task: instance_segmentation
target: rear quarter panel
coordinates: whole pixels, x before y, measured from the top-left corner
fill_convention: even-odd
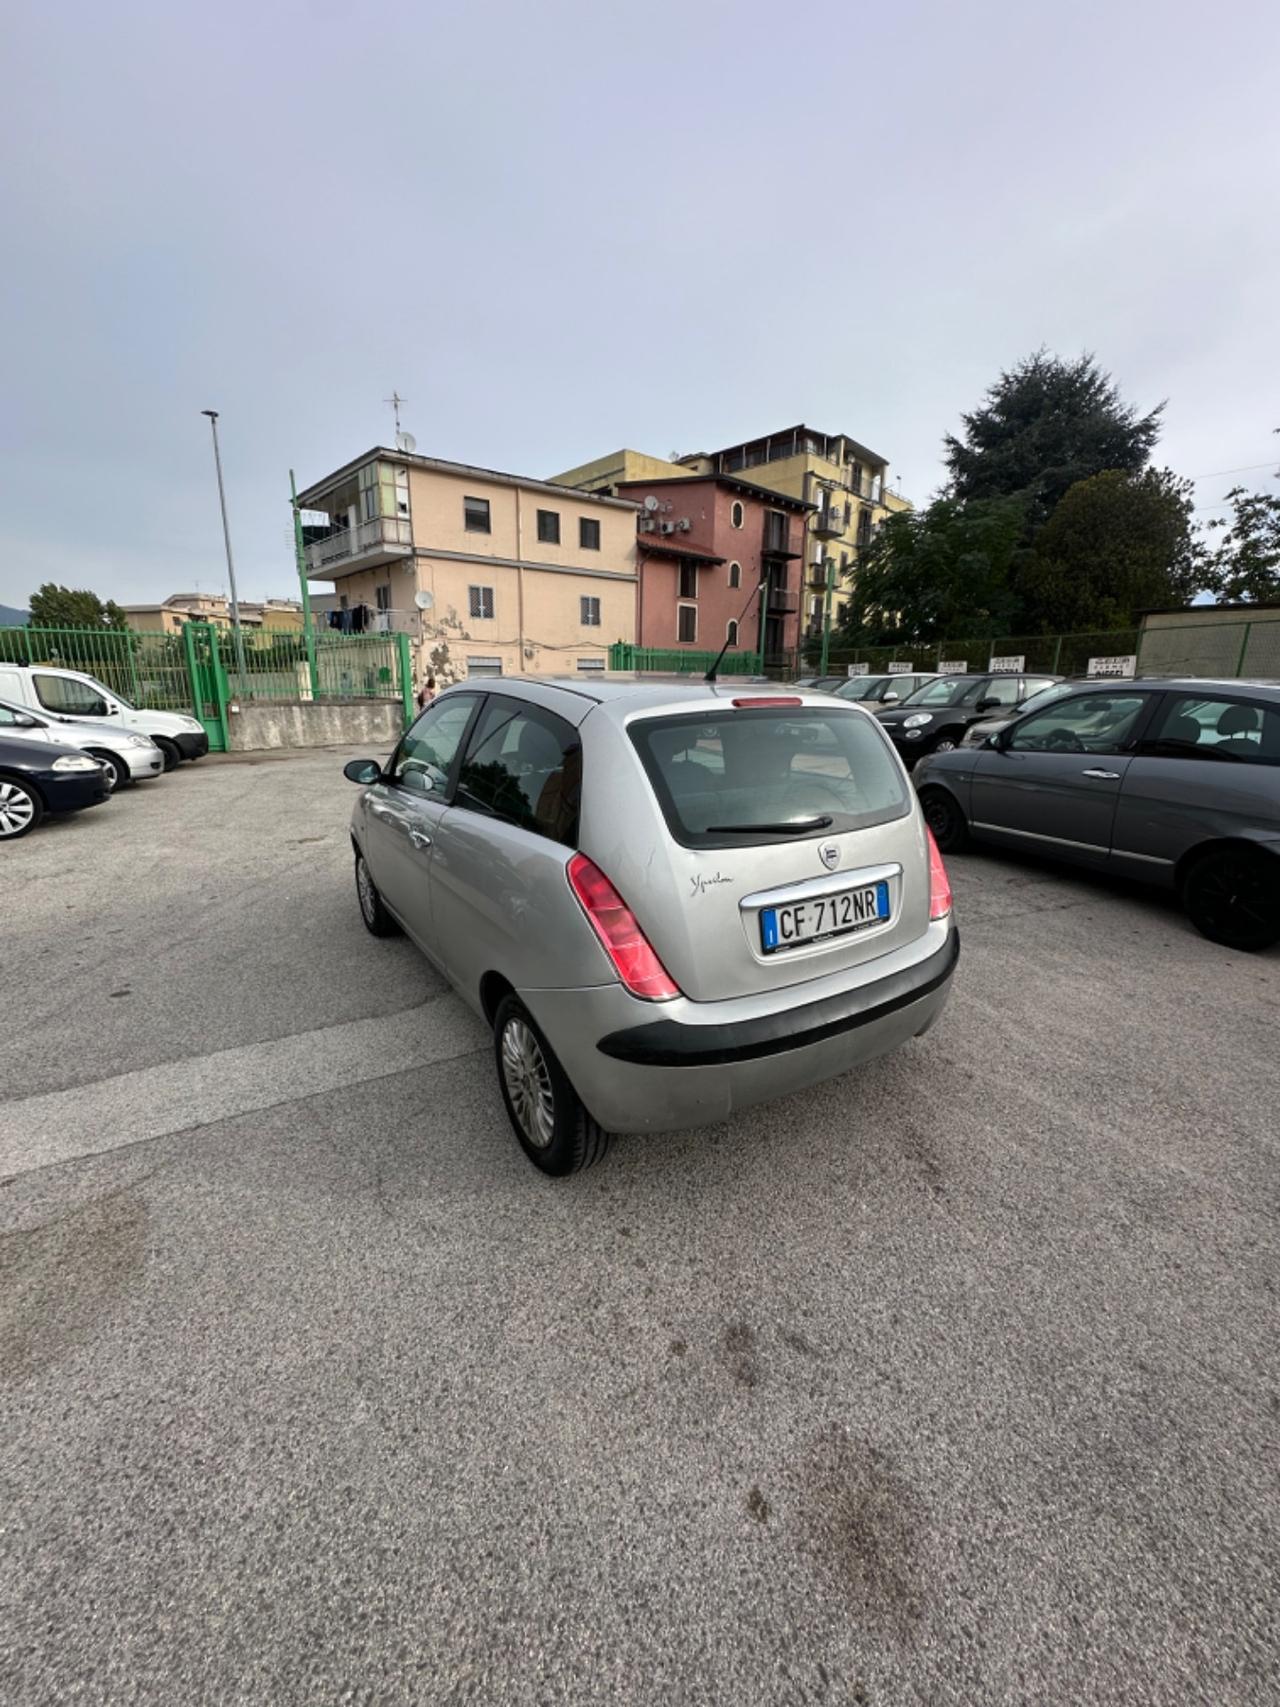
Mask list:
[[[1130,763],[1120,793],[1113,836],[1113,853],[1120,864],[1126,854],[1175,863],[1199,844],[1225,838],[1268,840],[1280,839],[1280,767],[1164,757],[1139,757]],[[1160,873],[1153,869],[1145,874],[1158,881]]]

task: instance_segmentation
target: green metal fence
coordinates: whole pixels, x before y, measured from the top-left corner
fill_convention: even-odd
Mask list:
[[[1143,631],[1139,653],[1139,668],[1143,673],[1170,675],[1175,674],[1216,677],[1280,677],[1280,621],[1243,621],[1235,622],[1211,622],[1150,627]]]
[[[303,633],[291,630],[242,630],[244,670],[231,632],[195,621],[178,633],[49,628],[0,628],[0,661],[70,668],[95,677],[125,702],[138,708],[193,713],[205,724],[213,751],[226,749],[228,705],[236,700],[289,702],[388,699],[401,703],[407,721],[414,711],[408,636],[401,634],[354,635],[330,633],[316,634],[312,656]]]
[[[716,652],[638,647],[627,643],[617,642],[609,647],[609,668],[616,671],[691,674],[704,674],[716,660]],[[718,673],[724,675],[751,675],[761,673],[760,653],[729,650],[720,661]]]
[[[830,673],[843,674],[849,664],[867,664],[869,674],[887,670],[890,663],[905,663],[918,670],[935,670],[943,663],[964,663],[970,672],[986,670],[992,657],[1023,657],[1026,670],[1067,675],[1085,673],[1091,657],[1135,654],[1139,630],[1131,629],[1081,634],[987,637],[879,647],[846,647],[833,642],[828,653]]]

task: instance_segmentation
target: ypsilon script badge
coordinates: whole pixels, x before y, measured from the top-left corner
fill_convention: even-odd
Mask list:
[[[831,842],[820,845],[818,850],[821,861],[828,870],[834,870],[840,862],[840,849],[838,844]]]

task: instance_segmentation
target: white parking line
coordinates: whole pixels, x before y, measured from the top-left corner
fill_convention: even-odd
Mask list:
[[[489,1033],[456,996],[445,995],[397,1014],[349,1022],[110,1077],[95,1083],[0,1104],[0,1174],[11,1175],[108,1151],[321,1092],[425,1066],[484,1045]]]

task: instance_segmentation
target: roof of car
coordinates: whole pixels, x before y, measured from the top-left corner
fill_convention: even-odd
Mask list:
[[[709,699],[730,702],[736,698],[795,698],[814,706],[832,707],[831,694],[795,684],[724,675],[711,684],[700,675],[611,673],[597,677],[577,675],[513,675],[460,682],[448,691],[456,691],[459,686],[502,694],[513,690],[545,704],[549,695],[572,696],[581,706],[583,716],[591,705],[603,705],[620,712],[663,707],[678,712],[682,703],[705,705]]]

